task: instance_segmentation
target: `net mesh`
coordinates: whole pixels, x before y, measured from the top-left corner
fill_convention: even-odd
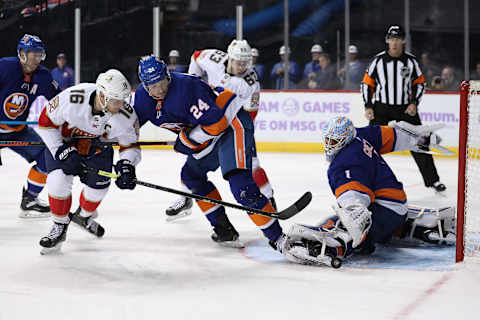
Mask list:
[[[468,102],[467,106],[468,118],[467,155],[466,159],[465,180],[465,208],[464,241],[465,248],[464,252],[465,258],[469,257],[480,261],[480,81],[470,81],[470,89],[468,95]]]

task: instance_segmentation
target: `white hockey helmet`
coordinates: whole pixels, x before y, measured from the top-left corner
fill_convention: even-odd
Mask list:
[[[125,100],[129,98],[131,94],[131,87],[128,80],[126,78],[121,72],[115,69],[110,69],[104,73],[100,73],[96,81],[96,92],[98,96],[101,92],[105,97],[105,104],[101,108],[105,111],[107,105],[110,99]]]
[[[178,57],[176,58],[180,57],[179,51],[174,49],[175,50],[171,50],[169,53],[169,57]]]
[[[282,45],[279,49],[279,55],[285,55],[286,53],[286,49],[284,45]],[[292,49],[288,48],[288,54],[291,54],[291,50]]]
[[[311,53],[322,53],[323,51],[323,49],[320,44],[314,44],[311,48]]]
[[[259,52],[258,49],[254,48],[251,49],[252,57],[257,57],[259,56]]]
[[[241,61],[251,61],[252,55],[252,51],[250,46],[246,40],[238,40],[234,39],[230,44],[228,47],[227,51],[229,59],[231,59]]]

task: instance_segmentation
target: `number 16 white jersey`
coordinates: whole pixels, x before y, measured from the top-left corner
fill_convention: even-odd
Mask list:
[[[137,165],[141,158],[140,151],[137,144],[139,135],[139,125],[137,116],[131,105],[125,104],[117,114],[105,113],[93,113],[93,107],[96,90],[96,84],[90,83],[83,83],[78,85],[68,88],[56,96],[47,103],[39,119],[39,133],[52,155],[55,156],[57,149],[67,140],[74,137],[97,138],[104,141],[117,141],[120,146],[120,159],[126,159]]]

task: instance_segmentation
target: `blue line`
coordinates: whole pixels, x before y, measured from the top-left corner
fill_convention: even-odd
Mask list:
[[[25,125],[34,124],[38,124],[38,121],[0,121],[0,124],[11,125]]]

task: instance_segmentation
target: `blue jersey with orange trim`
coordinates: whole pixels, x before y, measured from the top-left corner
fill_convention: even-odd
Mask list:
[[[0,121],[24,121],[27,119],[32,102],[39,96],[44,96],[49,100],[60,92],[48,69],[40,65],[32,74],[25,75],[18,57],[7,57],[0,59],[0,98],[1,104],[0,117]],[[26,126],[22,125],[10,126],[0,124],[0,132],[12,132],[21,130]]]
[[[328,171],[328,178],[331,189],[337,198],[348,191],[356,191],[368,195],[371,202],[377,202],[384,205],[392,202],[400,204],[406,203],[406,195],[403,189],[403,184],[399,182],[391,169],[380,154],[391,152],[395,146],[396,134],[393,128],[385,126],[369,126],[371,127],[356,128],[357,132],[356,138],[339,152],[330,164]]]
[[[226,122],[225,115],[230,103],[235,97],[234,93],[219,87],[213,88],[197,77],[180,73],[172,72],[167,94],[163,100],[157,100],[150,96],[143,86],[139,85],[136,90],[135,95],[134,108],[137,114],[141,127],[148,121],[157,126],[178,132],[185,127],[194,127],[200,124],[207,134],[214,136],[219,134],[225,130],[228,126]]]

